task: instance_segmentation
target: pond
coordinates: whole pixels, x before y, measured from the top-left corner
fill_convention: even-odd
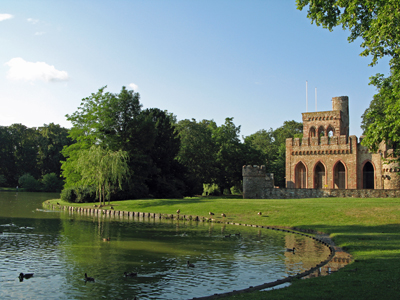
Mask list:
[[[133,299],[136,295],[137,299],[187,299],[247,288],[293,275],[311,268],[327,258],[330,253],[328,248],[304,236],[257,228],[202,222],[153,219],[140,220],[135,218],[123,219],[93,215],[81,215],[62,211],[49,211],[42,208],[43,200],[58,198],[59,194],[0,192],[0,299],[14,298],[47,299]],[[32,278],[20,281],[18,275],[22,273],[35,273]],[[94,278],[96,282],[84,282],[85,273]],[[136,277],[125,277],[124,272],[138,272]],[[296,253],[286,251],[286,249],[296,247]],[[193,263],[196,267],[187,267],[187,261]]]

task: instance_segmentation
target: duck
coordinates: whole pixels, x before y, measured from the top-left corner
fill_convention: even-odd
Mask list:
[[[226,216],[227,215],[223,213],[222,212],[221,217],[225,218]]]
[[[188,261],[187,262],[187,267],[194,267],[196,266]]]
[[[178,214],[180,214],[180,209],[179,209],[175,212]]]
[[[20,273],[19,276],[20,281],[22,281],[24,279],[29,279],[29,278],[33,277],[34,273],[29,273],[23,274],[25,273]]]
[[[293,252],[294,254],[295,250],[295,247],[291,248],[287,248],[286,251],[289,252]]]
[[[209,212],[209,215],[214,215],[214,213],[213,212]]]
[[[136,272],[131,272],[127,273],[129,272],[124,272],[125,277],[136,277],[138,273]]]
[[[238,233],[235,233],[235,236],[240,236],[242,234]]]
[[[230,238],[231,236],[231,234],[227,234],[229,235],[225,235],[225,238]]]
[[[258,212],[258,216],[259,214],[261,217],[262,213],[263,212]]]
[[[95,282],[95,279],[93,277],[89,277],[88,278],[87,273],[85,273],[85,282],[90,281],[91,282]]]
[[[114,207],[112,206],[109,208],[112,210],[114,210]]]

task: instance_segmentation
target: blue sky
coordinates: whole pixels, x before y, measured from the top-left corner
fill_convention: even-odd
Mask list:
[[[331,97],[349,95],[350,117],[350,134],[361,135],[360,123],[362,114],[368,106],[376,89],[368,85],[370,76],[379,73],[389,74],[388,62],[382,59],[376,67],[369,67],[370,59],[360,57],[360,42],[348,44],[348,32],[338,28],[332,32],[312,24],[306,17],[306,11],[297,11],[294,0],[234,1],[212,0],[148,0],[144,1],[124,0],[41,1],[3,0],[0,9],[0,125],[7,126],[18,122],[30,127],[36,127],[53,122],[64,127],[72,127],[64,115],[75,112],[83,99],[107,84],[107,91],[118,93],[124,85],[140,93],[143,108],[156,107],[174,113],[178,119],[214,119],[219,126],[228,117],[233,117],[235,125],[241,125],[241,135],[247,136],[259,130],[279,127],[287,120],[301,121],[301,113],[306,111],[306,81],[308,81],[308,112],[315,111],[315,88],[317,88],[318,111],[331,110]]]

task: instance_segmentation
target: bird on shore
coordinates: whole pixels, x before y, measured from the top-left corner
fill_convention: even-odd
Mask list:
[[[258,212],[258,216],[259,214],[261,217],[262,213],[263,212]]]
[[[227,215],[223,213],[222,212],[221,217],[225,218],[226,216]]]
[[[209,212],[209,216],[210,214],[211,216],[215,214],[213,212]]]
[[[95,279],[93,277],[89,277],[88,278],[87,273],[85,273],[85,284],[87,281],[94,282],[95,282]]]
[[[194,267],[196,266],[188,261],[187,262],[187,267]]]
[[[25,273],[20,273],[19,275],[19,279],[21,283],[23,280],[24,279],[28,279],[32,277],[33,277],[34,273],[29,273],[23,274]]]
[[[180,210],[179,208],[176,212],[178,215],[180,214]]]
[[[287,252],[291,252],[295,253],[295,247],[291,248],[287,248],[286,250]]]
[[[131,272],[127,273],[129,272],[124,272],[125,277],[136,277],[138,273],[136,272]]]

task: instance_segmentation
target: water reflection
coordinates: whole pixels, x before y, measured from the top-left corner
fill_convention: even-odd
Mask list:
[[[127,216],[110,216],[88,213],[81,214],[69,211],[59,213],[42,209],[41,204],[44,199],[35,194],[20,193],[17,200],[0,193],[0,205],[7,210],[0,211],[0,229],[4,233],[0,235],[0,298],[24,298],[43,299],[48,298],[61,299],[113,298],[124,299],[136,296],[140,299],[184,299],[203,296],[246,288],[302,272],[326,259],[329,254],[329,250],[313,240],[302,236],[275,231],[256,228],[203,222],[168,220]],[[19,283],[18,276],[20,272],[36,274],[31,278]],[[95,282],[89,282],[85,285],[85,273],[90,277],[95,278]],[[286,253],[285,248],[296,247],[296,253]],[[125,272],[135,272],[138,276],[125,276]],[[187,261],[194,264],[195,268],[187,266]]]

